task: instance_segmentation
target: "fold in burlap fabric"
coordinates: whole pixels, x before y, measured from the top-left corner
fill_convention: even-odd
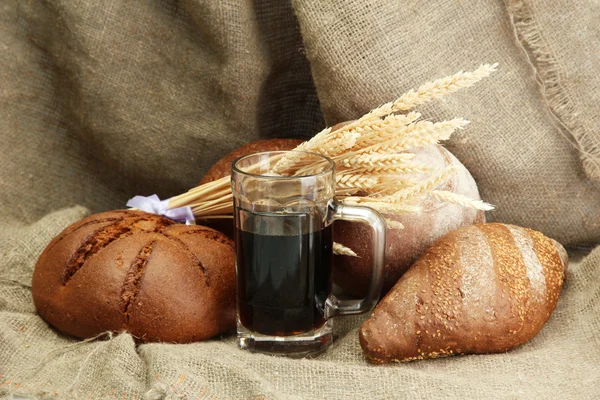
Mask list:
[[[82,342],[65,337],[47,326],[34,312],[30,289],[31,276],[36,259],[48,241],[63,228],[85,215],[83,208],[71,208],[51,214],[30,226],[16,229],[3,226],[0,243],[0,395],[12,393],[63,398],[137,398],[178,398],[202,399],[223,398],[242,399],[257,398],[280,399],[431,398],[441,399],[556,398],[588,399],[599,396],[600,370],[597,363],[600,358],[600,247],[582,262],[570,265],[567,282],[556,310],[540,334],[527,344],[505,354],[457,357],[387,366],[373,366],[366,363],[360,349],[357,330],[363,318],[340,318],[335,320],[338,337],[330,351],[314,359],[296,360],[251,354],[238,349],[233,336],[188,345],[146,344],[136,347],[130,335],[121,333],[110,340]]]
[[[95,212],[123,206],[130,196],[157,193],[162,199],[183,192],[196,185],[202,175],[221,155],[244,143],[264,137],[310,137],[324,126],[320,105],[329,124],[353,118],[425,82],[464,69],[473,69],[483,62],[500,62],[500,71],[473,88],[421,109],[426,117],[438,119],[462,116],[473,121],[466,131],[455,137],[448,146],[476,178],[483,198],[498,207],[488,218],[534,228],[568,245],[600,243],[600,184],[590,178],[597,178],[600,104],[600,5],[594,1],[578,2],[577,7],[564,0],[450,2],[424,1],[399,5],[392,1],[307,1],[205,2],[165,0],[138,2],[119,0],[104,2],[57,0],[31,1],[5,0],[0,9],[0,116],[0,147],[2,154],[0,177],[0,218],[29,223],[57,208],[80,203]]]
[[[410,2],[376,1],[256,1],[252,2],[173,0],[133,1],[4,0],[0,7],[0,320],[0,392],[64,398],[153,398],[185,396],[192,398],[379,398],[401,397],[442,398],[591,398],[598,395],[600,249],[581,264],[573,266],[558,308],[540,336],[509,354],[465,357],[384,367],[367,366],[361,355],[356,333],[361,317],[337,320],[338,340],[328,353],[316,359],[298,361],[247,354],[236,349],[233,336],[190,345],[135,345],[126,333],[107,340],[79,342],[58,334],[35,315],[30,292],[31,271],[45,244],[65,226],[85,215],[81,207],[50,213],[79,203],[93,212],[122,207],[135,194],[168,197],[192,188],[215,160],[238,145],[265,137],[308,137],[329,124],[353,118],[429,80],[488,62],[500,62],[500,71],[477,86],[420,109],[426,116],[438,119],[464,116],[473,122],[448,145],[478,181],[482,197],[499,207],[488,218],[535,228],[567,244],[600,243],[600,189],[597,180],[600,102],[600,6],[594,1],[567,2],[563,0]]]
[[[432,79],[485,62],[500,62],[500,71],[475,87],[420,109],[425,116],[441,119],[463,116],[472,122],[464,132],[454,136],[448,147],[471,172],[478,184],[482,198],[496,205],[498,210],[488,215],[488,219],[525,226],[541,231],[565,244],[600,243],[600,180],[598,175],[600,143],[600,25],[596,22],[600,14],[600,5],[596,2],[578,3],[577,7],[566,1],[506,1],[507,5],[494,1],[467,2],[451,1],[426,1],[397,3],[383,0],[371,2],[316,2],[308,0],[293,0],[299,21],[319,98],[328,123],[357,118],[368,110]],[[583,154],[589,174],[587,178],[581,168],[580,158]]]
[[[118,0],[109,2],[59,0],[37,1],[3,0],[0,10],[0,145],[2,168],[0,172],[0,218],[31,222],[51,210],[75,204],[83,204],[95,211],[119,208],[133,195],[158,193],[162,199],[181,193],[196,185],[206,170],[222,156],[234,148],[253,140],[272,137],[310,137],[322,127],[323,123],[307,60],[299,51],[302,43],[291,6],[280,1],[250,2],[141,1]]]

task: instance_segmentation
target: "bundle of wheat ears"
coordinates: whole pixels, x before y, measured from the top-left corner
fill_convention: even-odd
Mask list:
[[[329,156],[335,162],[336,174],[336,199],[346,204],[367,206],[386,214],[420,213],[423,200],[429,196],[440,202],[451,203],[482,210],[490,210],[494,207],[480,200],[474,200],[453,192],[436,189],[446,182],[456,171],[456,167],[450,166],[436,170],[427,165],[414,162],[415,155],[411,150],[433,145],[448,139],[455,130],[464,128],[469,122],[462,118],[439,122],[420,120],[421,115],[411,110],[420,105],[473,85],[495,71],[497,64],[484,64],[472,72],[463,72],[427,83],[415,90],[411,90],[394,101],[381,106],[337,130],[326,128],[311,139],[301,144],[295,149]],[[190,206],[195,216],[200,219],[215,218],[231,218],[233,205],[229,176],[194,188],[184,194],[171,198],[169,208]],[[303,153],[290,153],[277,161],[271,173],[286,175],[304,175],[311,172],[311,167],[297,158]],[[339,254],[356,255],[350,250],[336,243],[333,250]],[[402,224],[396,221],[387,220],[390,229],[403,229]],[[418,177],[427,174],[425,179],[411,179],[411,175]]]

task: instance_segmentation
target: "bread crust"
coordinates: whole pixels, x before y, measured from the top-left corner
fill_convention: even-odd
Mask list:
[[[257,152],[270,151],[283,151],[292,150],[303,142],[303,140],[291,138],[277,139],[266,139],[255,141],[239,147],[224,156],[211,167],[202,178],[199,184],[202,185],[230,175],[232,164],[237,158]]]
[[[91,337],[106,331],[127,331],[142,342],[188,342],[206,339],[235,328],[235,275],[233,242],[223,234],[208,227],[182,225],[160,216],[139,211],[119,210],[92,215],[68,227],[50,242],[39,258],[34,271],[32,286],[32,293],[37,312],[42,318],[62,332],[81,338]]]
[[[568,263],[564,249],[556,242],[533,230],[500,223],[489,223],[466,227],[450,233],[439,240],[413,265],[375,309],[372,316],[361,327],[359,335],[361,346],[366,357],[371,363],[383,363],[440,357],[458,354],[472,354],[505,352],[530,340],[540,331],[556,306],[563,284]]]
[[[243,156],[257,152],[270,151],[280,151],[293,150],[304,141],[299,139],[288,138],[286,139],[266,139],[252,142],[235,149],[231,152],[227,154],[210,168],[200,181],[200,185],[208,183],[230,175],[232,164],[235,160]],[[223,233],[228,237],[233,239],[233,222],[229,219],[208,219],[200,222]]]
[[[409,267],[416,260],[425,252],[427,248],[445,234],[461,227],[485,222],[485,212],[458,205],[443,203],[430,200],[423,204],[424,211],[419,215],[409,214],[402,215],[384,214],[386,218],[403,223],[404,229],[387,229],[386,263],[384,273],[383,294],[387,293]],[[368,288],[372,269],[372,229],[364,224],[341,221],[336,221],[334,225],[334,240],[353,250],[359,257],[335,256],[333,279],[336,284],[352,295],[363,298]],[[432,166],[441,168],[446,165],[456,165],[460,171],[438,190],[446,190],[479,200],[479,193],[475,182],[468,171],[451,153],[441,146],[437,145],[426,149],[418,150],[419,155]]]

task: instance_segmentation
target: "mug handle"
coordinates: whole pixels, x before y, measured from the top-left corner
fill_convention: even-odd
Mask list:
[[[386,223],[384,218],[376,211],[368,207],[344,205],[334,200],[329,205],[331,213],[331,221],[341,220],[368,223],[372,228],[373,232],[372,260],[373,260],[371,280],[365,299],[356,300],[340,300],[332,294],[328,298],[326,304],[326,310],[325,314],[326,318],[343,315],[352,315],[367,312],[373,309],[377,303],[381,293],[383,281],[383,271],[385,262],[386,236]]]

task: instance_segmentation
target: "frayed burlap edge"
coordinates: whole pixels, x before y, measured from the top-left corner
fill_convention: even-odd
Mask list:
[[[566,131],[571,135],[570,139],[579,151],[583,169],[587,177],[600,183],[600,138],[595,135],[583,126],[577,119],[577,113],[560,74],[560,67],[556,58],[543,38],[538,26],[532,15],[530,7],[526,4],[526,0],[505,0],[505,2],[518,44],[522,47],[535,73],[544,98],[548,107],[562,130]]]

